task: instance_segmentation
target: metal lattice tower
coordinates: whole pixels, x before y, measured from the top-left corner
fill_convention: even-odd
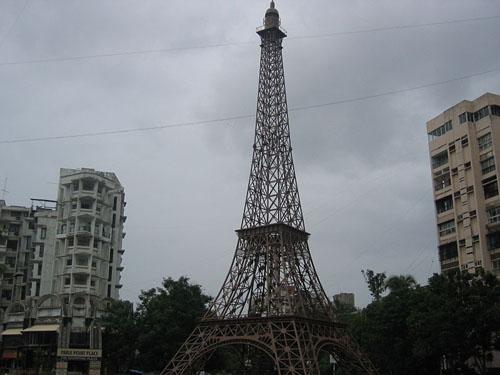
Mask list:
[[[335,322],[333,309],[316,273],[307,242],[309,234],[305,230],[292,155],[282,53],[282,43],[287,33],[280,27],[280,17],[273,0],[265,15],[264,24],[257,32],[261,38],[261,55],[255,136],[251,169],[241,228],[237,230],[238,242],[230,270],[219,293],[211,305],[206,315],[161,374],[181,375],[196,370],[195,366],[218,347],[234,344],[247,344],[262,350],[272,358],[277,374],[319,374],[318,357],[320,350],[328,350],[344,368],[366,374],[375,374],[375,370],[340,324]]]

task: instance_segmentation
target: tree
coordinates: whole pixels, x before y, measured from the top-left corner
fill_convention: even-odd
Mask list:
[[[136,347],[136,339],[139,332],[138,331],[132,302],[127,301],[113,301],[110,304],[102,320],[103,330],[103,363],[110,373],[116,373],[123,372],[133,366]]]
[[[157,371],[162,369],[173,356],[194,328],[197,322],[205,313],[207,304],[211,298],[203,293],[200,285],[190,284],[188,277],[181,277],[176,281],[171,278],[164,279],[161,287],[143,291],[139,297],[140,301],[137,310],[137,325],[139,333],[136,339],[138,351],[138,364],[140,369],[147,371]]]
[[[366,271],[364,270],[361,271],[367,284],[368,284],[368,288],[372,296],[374,301],[380,300],[382,294],[385,290],[385,281],[387,277],[385,273],[374,273],[374,270],[367,269]]]
[[[406,374],[410,375],[425,374],[447,374],[451,375],[486,374],[488,362],[492,359],[492,351],[500,347],[497,333],[500,332],[500,281],[493,275],[479,270],[476,274],[456,271],[431,277],[427,286],[419,286],[412,277],[407,275],[389,277],[385,283],[388,294],[382,297],[380,292],[380,274],[368,273],[368,279],[377,281],[368,285],[375,300],[361,311],[353,315],[349,322],[355,336],[362,347],[369,355],[382,374]]]
[[[392,292],[403,291],[407,289],[412,289],[416,287],[417,283],[414,277],[410,275],[400,275],[398,276],[392,276],[388,278],[385,282],[384,287]]]
[[[412,336],[416,347],[431,353],[444,359],[447,374],[487,374],[487,364],[492,360],[492,351],[500,347],[497,336],[500,331],[500,283],[495,276],[480,269],[474,275],[466,271],[461,272],[457,271],[439,275],[435,275],[430,279],[425,298],[421,300],[410,320]]]

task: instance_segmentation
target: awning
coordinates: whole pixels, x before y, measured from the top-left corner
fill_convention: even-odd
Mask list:
[[[1,334],[3,336],[7,336],[22,335],[22,328],[12,328],[4,330]]]
[[[59,327],[59,325],[57,324],[45,324],[43,325],[34,325],[28,328],[23,330],[23,334],[25,332],[54,332],[58,331]]]

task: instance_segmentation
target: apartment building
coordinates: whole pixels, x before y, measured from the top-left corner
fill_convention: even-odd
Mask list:
[[[17,272],[22,272],[25,268],[26,256],[25,258],[26,249],[30,247],[29,224],[27,220],[30,214],[30,209],[26,207],[16,206],[8,206],[4,200],[0,200],[0,266],[2,270],[0,277],[0,310],[2,318],[12,300],[14,293],[14,283],[17,278]],[[28,277],[26,272],[26,276],[21,275],[21,282],[24,277]],[[19,290],[21,297],[23,293]]]
[[[500,198],[498,185],[500,148],[500,95],[487,93],[472,101],[464,100],[431,120],[427,124],[437,227],[440,265],[443,272],[455,269],[474,271],[479,266],[500,276]]]
[[[0,206],[0,264],[5,263],[8,267],[3,275],[8,282],[1,284],[6,306],[3,317],[2,348],[2,361],[4,366],[24,369],[37,368],[42,362],[44,368],[62,375],[72,372],[87,374],[100,374],[102,349],[100,320],[110,299],[118,299],[121,286],[122,258],[123,253],[122,242],[125,235],[123,229],[125,200],[124,189],[114,173],[84,169],[61,169],[56,201],[42,201],[55,203],[53,208],[41,207],[32,208]]]

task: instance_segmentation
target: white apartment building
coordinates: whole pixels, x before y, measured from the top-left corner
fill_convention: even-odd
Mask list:
[[[58,229],[56,237],[54,275],[54,293],[65,296],[82,292],[101,298],[119,299],[119,295],[122,266],[122,240],[125,234],[123,230],[123,222],[127,219],[124,215],[124,190],[115,174],[107,172],[98,172],[91,169],[61,169],[58,198]]]
[[[437,225],[437,231],[439,242],[439,257],[442,271],[448,271],[456,268],[473,271],[479,266],[500,276],[500,199],[498,183],[500,172],[500,95],[487,93],[472,101],[463,101],[447,110],[427,123]]]
[[[45,207],[27,208],[6,205],[0,200],[0,264],[6,265],[1,286],[2,296],[0,308],[4,307],[2,341],[2,365],[7,367],[29,369],[42,360],[53,370],[62,375],[72,372],[96,375],[100,373],[101,361],[101,334],[100,319],[109,300],[118,299],[121,286],[122,258],[124,251],[122,247],[125,202],[124,190],[115,174],[84,168],[80,169],[61,169],[57,201],[43,201],[55,203],[56,207],[51,209]]]

